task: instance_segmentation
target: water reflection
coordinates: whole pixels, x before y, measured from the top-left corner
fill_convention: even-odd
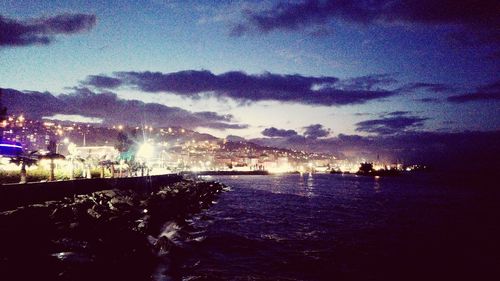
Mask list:
[[[307,197],[311,197],[314,196],[314,179],[312,174],[311,173],[308,175],[307,182],[307,187],[306,189],[307,193]]]
[[[308,176],[307,181],[307,187],[309,188],[313,188],[314,178],[313,179],[313,175],[311,172]]]
[[[293,190],[293,193],[304,197],[310,197],[314,196],[314,179],[312,175],[310,174],[306,174],[300,173],[297,177],[297,183],[296,190]]]
[[[298,179],[299,187],[304,187],[304,174],[302,173],[300,173]]]
[[[381,192],[381,188],[379,180],[379,178],[377,175],[374,179],[374,188],[373,186],[375,193],[379,193]]]
[[[199,265],[192,267],[186,266],[185,280],[194,280],[206,275],[205,280],[257,280],[265,276],[269,280],[374,280],[402,280],[393,277],[407,276],[406,270],[413,272],[426,269],[438,269],[445,266],[438,276],[446,276],[456,268],[456,261],[470,256],[470,264],[482,269],[493,261],[476,254],[492,244],[487,242],[479,248],[475,245],[459,249],[464,252],[458,257],[454,257],[458,241],[468,241],[472,232],[475,241],[484,234],[469,229],[483,229],[485,223],[492,229],[498,230],[496,217],[489,213],[492,209],[480,206],[478,201],[459,189],[451,189],[430,183],[401,184],[399,179],[383,177],[379,179],[350,175],[297,174],[296,175],[242,177],[235,179],[220,176],[221,181],[234,187],[233,192],[223,193],[218,203],[208,210],[210,214],[220,212],[213,216],[213,224],[208,225],[204,232],[192,235],[208,237],[200,242],[192,241],[188,248],[189,265],[200,260]],[[470,207],[483,217],[476,222],[475,216],[462,215],[460,220],[456,220],[457,214],[470,214]],[[455,239],[447,239],[445,235],[452,229],[460,235]],[[496,197],[486,201],[493,206],[498,202]],[[423,271],[422,275],[431,276],[431,272]],[[270,190],[286,194],[269,194]],[[491,237],[499,236],[497,231],[492,233]],[[463,227],[463,219],[468,227]]]
[[[307,197],[312,197],[317,195],[317,185],[321,183],[321,177],[318,178],[318,175],[310,174],[277,175],[269,175],[264,178],[257,176],[253,177],[248,175],[245,179],[252,179],[250,188],[278,194],[292,194]],[[245,177],[240,177],[236,179],[230,176],[230,180],[240,181]],[[224,181],[229,182],[227,178]]]

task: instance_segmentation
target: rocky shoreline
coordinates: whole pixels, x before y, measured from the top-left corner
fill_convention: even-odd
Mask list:
[[[176,225],[183,225],[188,217],[211,206],[225,187],[219,183],[183,179],[179,182],[155,188],[153,192],[139,192],[131,190],[105,190],[86,195],[79,195],[59,201],[51,201],[40,204],[35,204],[0,213],[0,275],[3,280],[126,280],[149,280],[160,256],[175,252],[177,245],[164,229]],[[175,267],[168,267],[170,272],[164,272],[165,276],[176,277],[177,273]]]

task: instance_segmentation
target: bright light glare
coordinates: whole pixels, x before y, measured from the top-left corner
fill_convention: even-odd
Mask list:
[[[147,143],[145,143],[141,145],[137,153],[137,158],[141,158],[142,159],[147,160],[152,158],[154,153],[154,148],[151,144]]]
[[[268,172],[270,173],[277,174],[289,172],[293,171],[293,168],[289,165],[281,165],[276,167],[268,168]]]

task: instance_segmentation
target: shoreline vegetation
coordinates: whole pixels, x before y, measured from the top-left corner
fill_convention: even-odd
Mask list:
[[[26,177],[27,182],[43,182],[48,180],[50,171],[42,168],[36,168],[38,169],[28,170]],[[10,170],[8,171],[0,170],[0,184],[16,184],[20,182],[20,171],[16,170]],[[55,172],[55,181],[65,180],[69,180],[71,179],[70,175],[61,171],[56,169]],[[101,177],[101,168],[95,168],[90,170],[91,178],[97,178]],[[82,170],[75,170],[74,175],[75,179],[84,179]],[[107,169],[103,171],[105,177],[111,177],[111,173]]]
[[[352,172],[337,170],[333,169],[321,172],[317,171],[311,173],[334,174],[353,174],[365,176],[398,176],[408,174],[406,171],[392,169],[380,170],[375,170],[371,168],[363,170],[363,165],[367,163],[362,163],[360,169],[356,172]],[[239,171],[237,170],[211,170],[207,171],[189,171],[179,172],[178,174],[186,176],[202,176],[211,175],[215,176],[236,175],[268,175],[277,174],[264,170]],[[30,170],[27,174],[27,183],[46,182],[49,174],[49,171],[41,169]],[[4,184],[18,184],[20,177],[20,171],[0,171],[0,186]],[[90,171],[92,179],[99,178],[112,178],[111,174],[109,170],[104,170],[104,174],[101,174],[101,168],[96,168]],[[56,170],[55,177],[55,181],[64,181],[71,180],[68,174]],[[83,180],[82,171],[76,170],[73,178]],[[290,171],[277,173],[278,174],[292,174],[309,173],[311,172]],[[414,170],[417,171],[428,171],[428,169],[423,169],[421,170]]]
[[[33,204],[6,211],[0,212],[0,229],[2,237],[0,241],[0,274],[3,280],[32,280],[36,279],[53,280],[148,280],[160,258],[179,251],[179,247],[165,229],[186,226],[186,218],[211,206],[225,187],[222,183],[183,179],[177,182],[156,187],[152,190],[122,189],[104,190],[82,195],[78,195],[58,201],[49,201],[39,204]],[[178,268],[172,266],[160,274],[175,277],[178,273]],[[174,266],[175,255],[171,259]]]

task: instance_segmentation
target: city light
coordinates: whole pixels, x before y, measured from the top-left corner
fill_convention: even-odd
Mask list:
[[[289,165],[285,165],[283,166],[279,166],[271,168],[268,169],[268,172],[271,173],[276,174],[280,174],[294,171],[294,169]]]
[[[44,154],[51,138],[56,137],[57,153],[69,154],[72,163],[88,171],[83,174],[89,174],[91,169],[101,168],[98,163],[103,160],[114,164],[105,169],[120,171],[119,177],[137,175],[137,169],[141,169],[127,161],[135,161],[141,165],[147,164],[147,171],[149,175],[179,172],[198,172],[221,171],[244,172],[264,171],[274,174],[293,172],[306,173],[359,173],[360,163],[367,163],[372,165],[372,170],[381,173],[375,175],[382,175],[388,171],[392,173],[418,171],[428,169],[422,165],[406,165],[360,158],[350,159],[345,158],[341,159],[330,154],[315,153],[299,150],[264,147],[243,142],[232,142],[225,138],[209,140],[203,137],[199,138],[196,132],[179,128],[168,127],[155,129],[150,125],[142,127],[147,131],[152,130],[157,131],[158,135],[148,134],[143,143],[138,145],[137,150],[128,148],[124,151],[119,151],[116,146],[116,133],[126,127],[122,125],[115,125],[108,128],[96,127],[89,124],[75,125],[66,125],[55,121],[51,122],[43,122],[26,119],[22,127],[18,127],[19,116],[9,116],[13,121],[4,127],[3,134],[5,142],[0,147],[4,150],[3,155],[7,156],[6,150],[27,151],[37,151],[40,156]],[[33,166],[44,166],[46,161],[42,161]],[[20,153],[9,153],[12,158]],[[117,164],[125,158],[127,163]],[[61,146],[65,148],[60,150]]]
[[[22,146],[21,145],[11,144],[0,143],[0,147],[3,147],[16,148],[22,149]]]
[[[154,151],[154,147],[149,143],[143,143],[139,148],[136,155],[137,158],[143,160],[143,161],[150,160],[152,157],[153,159]]]

